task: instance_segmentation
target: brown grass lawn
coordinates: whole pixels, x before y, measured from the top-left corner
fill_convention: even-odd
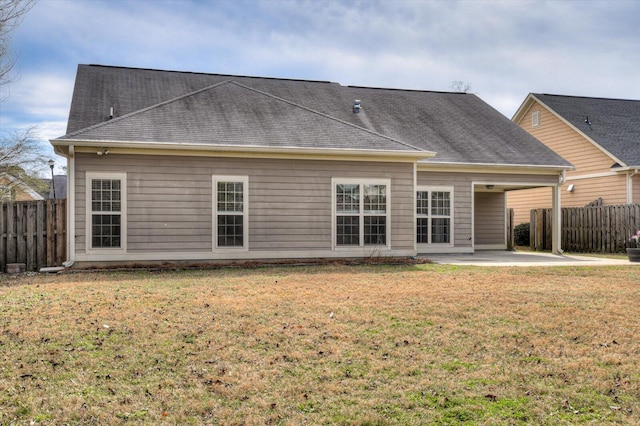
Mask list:
[[[406,424],[640,424],[640,267],[479,268],[429,265],[409,266],[330,266],[154,272],[111,272],[26,276],[0,276],[0,424],[359,424],[363,425]]]

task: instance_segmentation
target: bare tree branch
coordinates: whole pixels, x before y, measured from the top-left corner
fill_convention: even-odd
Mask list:
[[[471,84],[461,81],[453,81],[450,87],[453,91],[463,93],[471,93],[472,87],[471,89]]]
[[[17,168],[19,168],[30,174],[34,174],[41,170],[45,164],[44,156],[45,154],[43,146],[38,142],[35,127],[31,127],[23,131],[16,131],[4,134],[0,134],[0,172],[4,172],[9,173]]]
[[[11,52],[10,46],[11,40],[11,32],[21,23],[24,16],[35,4],[35,0],[0,0],[0,86],[10,83],[13,79],[11,74],[14,68],[16,62],[16,58]]]
[[[17,131],[4,133],[0,133],[0,199],[10,199],[12,191],[24,184],[35,189],[40,189],[42,182],[38,177],[40,173],[46,169],[46,153],[43,146],[38,141],[35,127],[31,127],[23,131]]]

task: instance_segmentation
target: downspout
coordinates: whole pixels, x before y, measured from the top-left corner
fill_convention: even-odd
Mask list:
[[[561,215],[561,187],[566,181],[566,172],[564,169],[559,177],[558,184],[552,187],[552,210],[553,214],[552,223],[552,252],[555,254],[562,254],[563,252],[561,245],[562,213]]]
[[[63,262],[63,265],[68,268],[74,264],[75,260],[75,150],[73,145],[70,144],[67,159],[67,210],[66,214],[67,226],[67,261]]]

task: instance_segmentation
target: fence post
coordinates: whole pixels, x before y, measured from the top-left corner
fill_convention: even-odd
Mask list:
[[[5,271],[6,265],[7,240],[6,218],[5,208],[7,207],[7,203],[0,203],[0,273]]]
[[[65,204],[66,200],[60,199],[55,200],[56,221],[55,226],[56,248],[56,255],[55,266],[61,266],[65,259],[65,250],[66,246],[65,235],[65,217],[66,219]]]
[[[514,209],[510,207],[507,211],[507,250],[513,250],[515,246],[514,235]]]
[[[46,261],[45,235],[46,226],[45,205],[44,201],[38,201],[36,205],[36,231],[37,261],[37,269],[47,266]]]
[[[531,250],[535,250],[536,230],[536,211],[537,210],[534,209],[530,210],[530,220],[529,222],[530,226],[529,245]]]
[[[544,223],[544,209],[537,209],[536,216],[537,214],[536,221],[536,251],[544,250],[544,234],[545,230]]]
[[[27,270],[33,270],[37,263],[36,257],[35,234],[35,217],[36,219],[34,208],[35,207],[34,203],[28,203],[26,206],[26,266]]]

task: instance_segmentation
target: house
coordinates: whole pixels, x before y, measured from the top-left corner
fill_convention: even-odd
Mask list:
[[[36,201],[46,199],[40,193],[42,188],[34,188],[34,182],[27,182],[28,178],[23,179],[10,173],[4,172],[0,174],[0,202],[15,201]]]
[[[603,204],[612,205],[631,203],[640,203],[640,101],[530,93],[512,118],[514,122],[575,166],[574,170],[568,171],[562,188],[561,207],[582,207],[598,199],[602,199]],[[543,188],[508,193],[508,204],[515,209],[516,224],[529,222],[529,209],[550,207],[550,190]]]
[[[571,165],[473,94],[384,89],[341,85],[329,82],[209,74],[80,64],[77,73],[66,135],[51,141],[57,153],[68,158],[69,262],[209,261],[235,259],[320,258],[387,256],[412,256],[418,253],[469,252],[485,248],[506,248],[506,189],[550,187],[556,196],[562,175]]]
[[[42,179],[43,187],[47,189],[39,192],[45,199],[49,199],[53,198],[58,199],[63,199],[67,197],[67,175],[53,175],[53,186],[51,179]]]

